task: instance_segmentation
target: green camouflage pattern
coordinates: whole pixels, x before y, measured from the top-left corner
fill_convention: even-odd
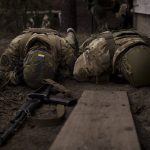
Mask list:
[[[1,73],[2,71],[5,77],[6,78],[2,80],[9,80],[10,82],[10,83],[14,84],[18,84],[18,81],[15,74],[16,74],[15,71],[14,72],[16,66],[18,65],[19,61],[23,61],[24,57],[25,59],[26,54],[24,50],[25,49],[25,45],[27,41],[31,36],[33,34],[29,33],[25,33],[27,34],[22,34],[13,39],[6,50],[5,50],[0,59],[0,67]]]
[[[126,32],[122,31],[124,32],[119,32],[114,34],[114,38],[116,45],[117,49],[116,49],[112,62],[113,72],[114,74],[117,70],[117,68],[116,67],[120,57],[128,51],[130,47],[134,47],[134,45],[141,45],[145,44],[144,40],[136,33],[132,32],[134,31],[128,32],[130,31]]]
[[[150,80],[149,76],[150,72],[147,68],[150,63],[150,57],[149,52],[150,54],[150,49],[142,39],[140,35],[137,33],[133,31],[120,31],[112,34],[115,42],[115,50],[113,58],[111,59],[110,55],[109,46],[106,44],[108,43],[104,37],[103,38],[103,33],[89,38],[80,46],[82,53],[77,59],[74,69],[74,77],[79,81],[94,81],[103,81],[101,80],[107,81],[108,78],[109,80],[109,74],[113,73],[114,74],[122,74],[128,82],[129,81],[132,85],[137,86],[148,85],[150,84]],[[138,63],[131,63],[134,61],[140,62]],[[130,68],[135,71],[130,71]],[[146,76],[145,74],[147,74],[147,78]],[[132,75],[132,79],[131,77],[130,75]]]
[[[46,63],[50,63],[51,65],[49,66],[54,74],[53,77],[51,74],[50,77],[52,78],[56,75],[56,71],[57,69],[58,76],[69,77],[72,73],[72,68],[73,68],[76,57],[74,54],[75,50],[75,45],[73,48],[73,40],[75,35],[70,36],[70,35],[65,38],[60,36],[57,32],[49,32],[45,33],[45,29],[43,29],[43,33],[42,34],[42,29],[38,29],[36,33],[36,29],[32,29],[34,30],[34,33],[31,29],[24,32],[20,35],[13,39],[9,46],[4,52],[1,57],[0,62],[0,71],[4,73],[7,80],[11,80],[9,81],[14,84],[18,84],[19,83],[16,77],[15,67],[17,66],[20,61],[22,62],[26,60],[27,63],[26,57],[29,57],[30,52],[36,43],[38,42],[42,45],[40,46],[45,46],[47,49],[47,54],[44,55],[50,54],[46,57],[50,58],[46,60]],[[26,78],[26,83],[29,78],[27,80],[27,71],[28,73],[30,72],[25,70],[24,75]],[[32,68],[32,63],[30,63],[31,66],[28,65],[28,70]],[[37,58],[35,56],[39,53],[35,53],[33,59]],[[36,75],[33,77],[38,76],[36,72]],[[52,66],[54,67],[52,70]],[[40,48],[39,46],[38,49]]]
[[[145,45],[137,45],[129,50],[120,60],[119,66],[120,70],[120,71],[126,79],[130,83],[134,86],[137,87],[150,85],[150,70],[149,72],[150,64],[150,48]]]
[[[49,78],[54,79],[55,73],[56,73],[57,65],[58,65],[55,60],[56,60],[56,58],[52,56],[54,55],[45,51],[37,50],[30,50],[25,60],[24,61],[24,71],[23,69],[24,80],[27,85],[32,88],[35,88],[40,87],[43,80]]]

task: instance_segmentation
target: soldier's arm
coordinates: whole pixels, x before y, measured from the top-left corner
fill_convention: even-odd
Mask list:
[[[74,51],[74,49],[68,42],[64,41],[62,43],[62,52],[61,56],[62,54],[61,59],[61,66],[60,70],[63,72],[61,72],[64,77],[68,77],[71,73],[72,74],[73,69],[76,58]]]
[[[13,39],[6,50],[5,50],[0,59],[0,76],[1,80],[9,81],[14,84],[17,84],[18,80],[17,82],[16,75],[16,68],[20,62],[21,61],[23,61],[20,59],[24,59],[20,56],[23,56],[22,51],[22,45],[19,45],[22,43],[22,39],[23,40],[25,35],[23,34],[24,35],[20,35]]]
[[[76,60],[76,58],[78,54],[78,43],[75,33],[74,29],[70,28],[68,28],[67,31],[67,36],[63,38],[64,37],[59,37],[60,41],[60,56],[59,71],[63,77],[69,77],[71,74],[72,76],[74,64]]]

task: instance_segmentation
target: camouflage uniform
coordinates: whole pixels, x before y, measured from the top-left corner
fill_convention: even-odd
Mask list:
[[[80,48],[80,52],[82,53],[78,58],[75,64],[74,71],[74,76],[77,80],[82,81],[87,81],[92,80],[97,81],[95,82],[109,80],[109,77],[111,73],[117,75],[121,75],[125,77],[125,79],[129,81],[132,85],[137,86],[149,85],[150,83],[150,72],[148,68],[150,67],[150,49],[142,39],[138,33],[131,31],[123,31],[112,33],[108,31],[102,33],[98,35],[96,35],[90,38],[83,43]]]
[[[19,84],[22,80],[17,77],[18,67],[21,63],[22,64],[21,69],[22,67],[23,77],[26,83],[31,87],[35,88],[39,87],[41,83],[43,78],[48,78],[55,79],[57,74],[57,76],[69,77],[72,73],[72,68],[73,68],[76,57],[74,54],[76,48],[74,40],[75,41],[76,40],[75,35],[73,32],[68,32],[67,37],[65,38],[61,37],[59,33],[57,31],[50,29],[39,29],[33,28],[25,31],[20,35],[13,39],[9,46],[4,52],[1,57],[0,62],[0,78],[6,81],[10,80],[9,81],[14,84]]]

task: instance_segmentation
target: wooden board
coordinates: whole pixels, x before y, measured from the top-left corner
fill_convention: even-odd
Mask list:
[[[84,91],[77,105],[62,129],[54,142],[49,150],[140,150],[140,147],[138,139],[130,109],[127,93],[123,91],[117,91],[113,92],[109,91]]]

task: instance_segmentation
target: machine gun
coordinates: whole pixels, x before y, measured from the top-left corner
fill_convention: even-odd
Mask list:
[[[34,110],[43,104],[61,104],[67,106],[71,106],[77,103],[76,99],[70,98],[63,99],[59,98],[51,98],[49,97],[51,93],[51,86],[49,85],[45,85],[43,86],[34,92],[29,94],[28,95],[26,101],[17,112],[15,117],[10,121],[10,125],[7,130],[0,134],[0,145],[1,145],[5,144],[10,137],[20,128],[29,117],[33,114]]]

